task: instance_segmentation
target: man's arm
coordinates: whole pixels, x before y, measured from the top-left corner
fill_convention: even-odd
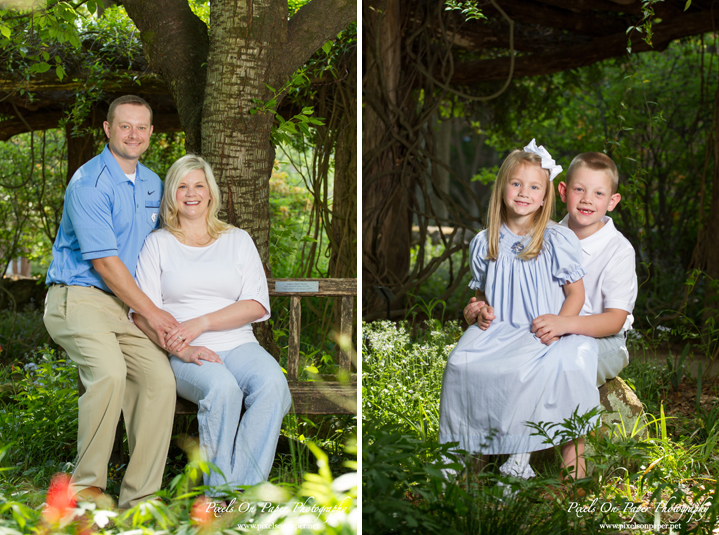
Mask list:
[[[147,320],[149,326],[157,335],[155,342],[165,348],[165,334],[179,325],[172,315],[160,309],[141,291],[124,263],[116,256],[111,256],[91,260],[94,268],[113,293],[123,302]]]

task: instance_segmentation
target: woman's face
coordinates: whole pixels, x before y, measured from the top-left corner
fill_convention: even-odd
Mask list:
[[[188,173],[185,177],[180,180],[175,196],[178,209],[178,217],[180,220],[185,219],[195,219],[199,218],[206,219],[210,200],[210,193],[205,174],[203,170],[195,170]]]

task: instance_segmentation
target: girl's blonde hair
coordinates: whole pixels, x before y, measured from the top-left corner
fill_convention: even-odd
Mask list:
[[[233,227],[217,219],[217,215],[219,211],[221,195],[210,166],[202,157],[192,154],[187,154],[176,161],[168,171],[165,181],[165,188],[160,207],[160,226],[176,236],[184,238],[184,233],[181,229],[178,217],[178,208],[176,200],[176,193],[180,183],[191,171],[202,170],[205,176],[210,193],[210,200],[207,213],[207,230],[209,235],[213,240],[218,238],[221,234]]]
[[[534,258],[542,251],[544,231],[554,213],[555,197],[553,186],[549,179],[549,170],[541,168],[541,159],[538,155],[517,149],[511,152],[504,161],[498,172],[492,193],[487,214],[488,254],[487,259],[496,260],[498,255],[500,227],[506,221],[507,213],[503,198],[505,189],[517,168],[523,165],[530,165],[539,167],[546,174],[547,180],[544,195],[543,204],[534,214],[529,232],[531,239],[529,243],[518,256],[525,261]]]

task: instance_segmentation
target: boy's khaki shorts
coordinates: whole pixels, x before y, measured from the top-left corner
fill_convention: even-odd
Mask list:
[[[615,335],[596,339],[598,347],[597,387],[601,386],[611,379],[616,377],[629,362],[628,351],[626,345],[626,332]]]

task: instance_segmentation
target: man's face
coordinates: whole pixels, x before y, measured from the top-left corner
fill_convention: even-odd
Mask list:
[[[115,110],[112,124],[106,121],[103,124],[105,132],[109,139],[109,146],[110,150],[126,173],[133,173],[138,159],[147,150],[153,128],[151,124],[150,112],[145,106],[132,104],[120,104]]]
[[[618,193],[612,194],[612,186],[611,179],[605,171],[599,170],[593,170],[587,167],[581,167],[574,174],[569,184],[560,183],[559,190],[562,201],[566,202],[570,220],[570,228],[576,232],[581,229],[586,235],[590,235],[603,226],[602,218],[609,211],[613,210],[621,198]]]

